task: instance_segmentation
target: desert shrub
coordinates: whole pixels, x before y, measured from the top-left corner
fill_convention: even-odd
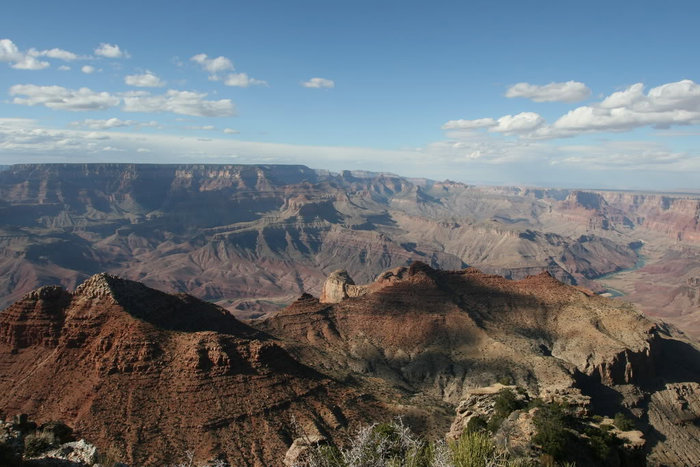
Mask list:
[[[414,435],[400,421],[369,426],[358,430],[343,449],[325,445],[318,445],[310,451],[307,458],[301,465],[308,467],[513,467],[526,466],[524,462],[512,460],[506,452],[498,449],[486,432],[466,432],[457,440],[447,445],[443,442],[429,442]]]
[[[537,430],[537,432],[533,438],[533,442],[540,446],[543,452],[550,455],[558,461],[565,459],[570,448],[575,440],[570,430],[574,424],[571,416],[566,406],[558,403],[553,403],[541,406],[534,415],[533,422]]]
[[[483,431],[487,429],[487,423],[485,419],[481,415],[476,415],[471,417],[468,422],[466,428],[466,432],[474,432]]]
[[[486,427],[492,432],[497,431],[504,419],[514,411],[523,408],[524,405],[522,401],[518,399],[515,393],[509,388],[501,389],[495,398],[494,411]]]
[[[512,376],[508,375],[504,375],[506,376],[503,376],[498,379],[498,383],[499,383],[506,386],[512,385],[514,384],[514,380]]]
[[[523,407],[523,405],[516,395],[511,389],[507,388],[500,390],[495,400],[494,410],[496,414],[502,418],[507,417],[510,413]]]
[[[73,432],[72,428],[63,423],[59,421],[50,421],[40,426],[39,430],[43,432],[52,434],[58,444],[62,444],[67,442],[74,441]]]
[[[325,445],[318,445],[310,451],[305,464],[310,467],[381,467],[390,466],[413,467],[430,467],[432,460],[435,456],[435,446],[415,436],[400,420],[396,422],[377,424],[361,428],[347,444],[346,449],[339,449],[333,446]]]
[[[606,459],[623,443],[612,431],[612,426],[605,424],[599,427],[589,426],[584,431],[588,438],[588,446],[595,457],[601,461]]]
[[[624,431],[629,431],[635,429],[635,424],[633,420],[627,417],[622,413],[619,412],[615,414],[613,423],[619,430]]]
[[[24,440],[24,456],[29,458],[37,456],[59,445],[54,435],[49,432],[38,431],[38,432],[28,434]]]
[[[459,439],[449,444],[451,458],[451,462],[443,465],[453,467],[525,467],[531,464],[527,460],[521,459],[514,459],[504,450],[497,448],[494,442],[488,434],[483,432],[464,432]]]

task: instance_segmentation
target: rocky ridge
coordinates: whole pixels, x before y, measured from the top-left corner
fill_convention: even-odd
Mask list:
[[[274,465],[294,437],[293,417],[304,428],[332,434],[350,421],[385,413],[382,404],[365,399],[350,387],[345,387],[293,359],[272,338],[236,320],[223,309],[185,295],[169,295],[108,274],[100,274],[90,278],[72,293],[56,287],[35,290],[0,314],[0,406],[7,414],[27,413],[39,422],[61,419],[104,452],[118,452],[118,460],[134,465],[159,465],[180,461],[186,450],[193,451],[197,459],[223,458],[233,465]]]

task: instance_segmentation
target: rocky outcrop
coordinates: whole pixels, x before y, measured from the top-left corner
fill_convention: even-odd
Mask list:
[[[220,308],[185,295],[170,295],[112,275],[100,274],[90,278],[72,293],[59,289],[39,289],[0,313],[0,406],[7,414],[26,413],[38,422],[62,420],[73,426],[78,434],[96,445],[101,452],[116,453],[116,460],[137,465],[162,465],[182,461],[186,450],[191,450],[198,462],[221,457],[233,465],[277,465],[294,434],[293,417],[300,424],[331,433],[352,421],[384,413],[381,404],[345,387],[293,359],[273,338],[245,325]]]
[[[330,274],[324,283],[320,298],[320,303],[337,303],[347,298],[354,297],[359,297],[365,295],[368,291],[368,287],[355,285],[353,280],[345,270],[337,270]]]
[[[314,366],[342,374],[383,380],[394,386],[457,406],[457,415],[450,434],[457,437],[475,415],[487,417],[492,413],[499,380],[510,380],[546,402],[562,402],[576,407],[575,415],[583,417],[596,413],[632,413],[641,420],[650,417],[642,435],[653,445],[656,424],[663,414],[653,415],[655,401],[663,394],[656,391],[661,381],[685,381],[692,385],[697,376],[698,349],[645,318],[626,304],[596,296],[589,291],[562,284],[546,272],[514,282],[470,268],[458,271],[437,271],[422,262],[381,273],[375,282],[366,285],[364,296],[326,304],[308,296],[260,324],[263,329],[284,339],[284,345],[295,355]],[[665,458],[668,465],[686,465],[680,447],[685,440],[699,447],[699,441],[666,427]],[[533,417],[523,413],[508,423],[525,441]],[[638,457],[640,448],[630,441],[630,449]],[[670,426],[678,425],[671,414],[666,419]]]

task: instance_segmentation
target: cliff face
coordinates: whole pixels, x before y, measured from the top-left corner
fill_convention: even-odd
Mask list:
[[[37,421],[64,420],[105,453],[118,453],[119,460],[138,465],[160,465],[181,461],[186,450],[194,450],[197,459],[204,460],[221,456],[232,465],[275,465],[297,433],[291,419],[306,430],[332,433],[350,420],[370,418],[384,412],[379,405],[360,399],[359,395],[296,361],[269,337],[239,322],[223,310],[185,295],[173,296],[102,273],[83,283],[73,294],[58,287],[37,289],[0,314],[0,405],[7,414],[28,413]]]

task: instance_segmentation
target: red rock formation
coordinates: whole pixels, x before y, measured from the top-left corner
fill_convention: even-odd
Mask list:
[[[26,413],[39,422],[58,419],[75,427],[79,434],[122,461],[143,465],[161,465],[181,460],[186,450],[193,450],[198,460],[222,456],[233,465],[275,466],[295,436],[292,417],[306,430],[334,431],[351,420],[370,418],[377,405],[361,400],[355,391],[343,387],[296,361],[269,337],[239,322],[222,309],[185,295],[171,296],[103,273],[89,279],[72,294],[58,287],[43,287],[0,313],[0,406],[7,414]]]

